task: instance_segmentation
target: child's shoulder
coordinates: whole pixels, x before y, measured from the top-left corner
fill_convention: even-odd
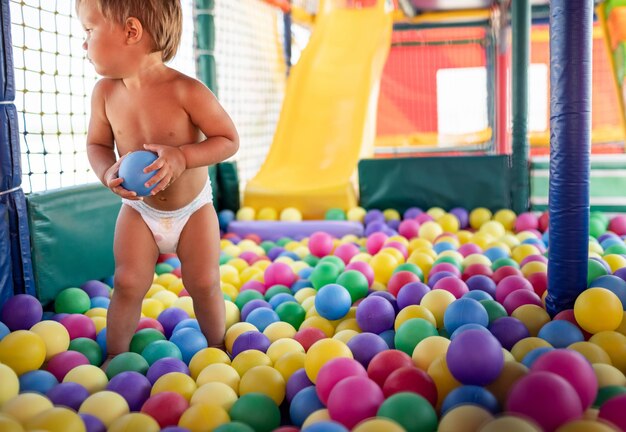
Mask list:
[[[116,87],[120,84],[121,80],[117,79],[109,78],[100,78],[96,83],[93,88],[93,93],[95,97],[99,95],[103,96],[110,93],[114,91]]]
[[[195,78],[189,76],[185,74],[174,69],[170,69],[171,82],[179,89],[182,91],[196,91],[207,88],[202,82]]]

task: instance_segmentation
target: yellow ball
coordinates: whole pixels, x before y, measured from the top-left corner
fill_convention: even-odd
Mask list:
[[[256,212],[254,208],[245,206],[239,209],[236,214],[236,219],[239,221],[251,221],[255,220]]]
[[[471,227],[476,230],[480,229],[481,226],[492,218],[492,212],[486,208],[480,207],[472,210],[469,215],[469,222]]]
[[[531,336],[536,337],[540,329],[547,323],[551,321],[550,317],[546,310],[539,306],[535,305],[523,305],[514,310],[511,316],[521,321],[527,328]]]
[[[511,353],[518,362],[522,362],[524,358],[528,353],[534,349],[542,347],[551,347],[551,344],[543,339],[536,337],[528,337],[518,341],[511,349]]]
[[[278,321],[270,324],[264,329],[263,333],[269,338],[270,342],[274,342],[280,339],[287,338],[292,338],[296,333],[296,329],[290,324],[282,321]]]
[[[88,390],[90,394],[92,394],[105,389],[108,383],[108,378],[104,371],[99,367],[89,364],[76,366],[68,372],[63,379],[63,382],[71,382],[80,384]]]
[[[338,340],[346,344],[355,336],[360,333],[356,331],[351,329],[344,329],[346,330],[341,330],[336,332],[333,336],[332,338],[336,340]]]
[[[0,413],[0,430],[4,432],[23,432],[24,430],[21,424],[12,417]]]
[[[166,288],[167,289],[174,283],[179,281],[180,279],[179,277],[171,273],[164,273],[157,276],[153,283],[158,284]]]
[[[166,290],[167,289],[163,286],[158,284],[155,284],[153,283],[147,292],[145,296],[145,298],[151,298],[155,293]],[[156,280],[156,276],[155,274],[155,278]]]
[[[92,308],[85,312],[85,316],[87,316],[91,318],[98,317],[106,317],[107,315],[107,309],[98,307],[96,308]],[[31,331],[33,331],[32,329],[31,327]]]
[[[129,408],[125,399],[117,393],[105,390],[89,396],[81,405],[79,409],[79,413],[91,414],[101,420],[107,428],[117,419],[122,416],[129,413]]]
[[[302,221],[302,213],[297,209],[292,207],[288,207],[288,208],[283,209],[280,214],[280,221],[294,222],[298,222]]]
[[[625,374],[615,367],[609,364],[597,363],[592,365],[593,369],[598,381],[598,388],[609,386],[626,386],[626,378]]]
[[[279,358],[284,355],[291,352],[300,352],[304,353],[305,351],[301,344],[297,341],[293,339],[289,338],[284,338],[276,341],[272,343],[267,350],[266,353],[269,356],[273,363]]]
[[[511,210],[507,209],[501,209],[494,214],[493,219],[501,224],[507,231],[511,231],[514,229],[515,223],[517,217],[515,213]]]
[[[22,424],[41,413],[53,407],[52,402],[44,396],[38,393],[25,392],[11,399],[4,404],[0,403],[2,413],[10,416],[17,420]],[[4,430],[2,428],[0,422],[0,430]],[[4,381],[1,382],[4,386]]]
[[[3,385],[0,385],[0,407],[2,407],[4,403],[18,395],[19,391],[19,380],[14,370],[7,365],[0,363],[0,381]]]
[[[85,432],[85,426],[80,416],[70,409],[62,407],[53,407],[41,413],[25,422],[24,425],[25,429],[29,431],[65,432]]]
[[[288,353],[278,358],[274,364],[274,368],[282,375],[286,383],[293,373],[304,367],[304,362],[307,354],[300,352],[291,352],[293,353]]]
[[[422,299],[420,304],[431,312],[435,318],[437,324],[436,328],[443,328],[443,319],[445,311],[450,304],[456,300],[455,296],[448,291],[438,289],[427,292]]]
[[[502,406],[505,406],[509,392],[515,383],[521,378],[528,374],[528,368],[523,364],[516,361],[505,361],[503,368],[498,378],[487,386],[485,388],[491,392]]]
[[[480,264],[491,267],[492,263],[490,259],[486,256],[481,254],[471,254],[466,257],[462,259],[461,263],[463,268],[476,264]]]
[[[500,239],[502,237],[506,234],[506,230],[504,226],[499,222],[495,220],[491,220],[482,224],[478,232],[489,234],[488,235],[496,239]]]
[[[241,283],[243,284],[251,280],[263,281],[264,276],[262,270],[256,267],[251,266],[243,270],[242,270],[240,275]]]
[[[537,247],[531,244],[521,244],[516,246],[512,249],[511,256],[517,263],[521,263],[526,257],[533,255],[541,255],[541,253]]]
[[[478,430],[482,424],[493,419],[493,417],[490,412],[476,405],[462,405],[451,409],[442,417],[438,427],[438,432],[474,432]]]
[[[364,208],[360,207],[354,207],[350,209],[349,209],[347,213],[347,218],[349,221],[358,222],[363,222],[364,218],[366,214],[366,210]]]
[[[621,268],[626,267],[626,257],[616,254],[609,254],[602,257],[604,261],[608,264],[611,269],[611,273],[615,273],[615,271]]]
[[[304,320],[300,326],[300,329],[310,328],[311,327],[316,328],[322,331],[326,336],[326,337],[331,338],[334,334],[335,329],[332,323],[328,320],[322,317],[318,316],[312,316]]]
[[[558,432],[614,432],[615,430],[609,423],[601,420],[597,421],[593,420],[577,420],[575,421],[569,422],[563,425],[558,428]]]
[[[228,412],[233,404],[237,401],[238,397],[234,390],[229,386],[220,382],[212,382],[203,385],[196,390],[191,399],[190,403],[191,405],[204,404],[209,404],[219,406]]]
[[[443,215],[435,220],[440,225],[444,232],[449,233],[457,233],[460,227],[460,223],[457,217],[453,214],[448,213]]]
[[[439,219],[439,218],[445,214],[445,210],[439,207],[431,207],[425,212],[435,220]]]
[[[626,374],[626,336],[613,331],[604,331],[593,335],[588,341],[601,347],[609,356],[613,365],[622,372]]]
[[[286,383],[282,375],[276,370],[269,366],[257,366],[248,370],[241,378],[239,392],[241,396],[251,393],[261,393],[271,398],[277,405],[281,404],[285,397],[285,389]]]
[[[270,358],[264,353],[258,350],[250,349],[240,353],[233,359],[232,364],[233,368],[242,376],[250,369],[254,367],[263,365],[268,366],[272,366],[272,362]]]
[[[302,288],[295,293],[294,296],[298,303],[302,304],[302,302],[308,298],[315,296],[317,292],[318,291],[313,288]]]
[[[170,372],[159,377],[151,389],[151,396],[159,393],[168,392],[174,392],[179,394],[189,401],[197,388],[195,381],[189,376],[180,372]]]
[[[434,263],[435,258],[425,253],[417,251],[411,254],[407,260],[407,262],[417,265],[421,269],[423,273],[425,278],[427,278],[430,271]]]
[[[233,257],[237,257],[241,254],[241,250],[238,246],[230,244],[230,245],[225,246],[222,248],[222,252],[227,256]]]
[[[185,288],[182,280],[183,279],[177,278],[177,280],[172,282],[168,287],[167,289],[177,295]]]
[[[395,320],[394,326],[394,330],[397,331],[404,322],[410,319],[415,318],[420,318],[424,319],[428,321],[435,326],[437,325],[437,321],[434,314],[426,307],[423,305],[409,305],[402,309],[398,314]]]
[[[308,377],[315,384],[320,368],[331,359],[340,357],[353,358],[352,352],[347,345],[339,341],[332,339],[323,339],[314,343],[309,349],[306,355],[305,362],[305,370]]]
[[[425,221],[420,227],[418,233],[419,237],[427,240],[432,243],[437,237],[443,233],[443,228],[437,223],[433,221]]]
[[[532,261],[527,263],[521,267],[521,271],[524,277],[527,278],[531,275],[535,273],[547,273],[547,264],[542,262],[536,261]]]
[[[327,421],[331,420],[330,415],[327,408],[322,408],[324,409],[319,409],[311,413],[305,420],[302,425],[302,430],[312,425],[323,421]]]
[[[589,288],[581,293],[576,300],[574,306],[574,314],[577,322],[583,329],[593,334],[604,331],[610,331],[618,328],[622,320],[624,312],[623,306],[619,298],[615,293],[603,288]]]
[[[5,336],[0,342],[0,362],[5,364],[12,368],[18,375],[31,371],[39,369],[45,361],[46,355],[46,346],[44,341],[41,336],[31,331],[23,330],[17,330]]]
[[[209,347],[196,352],[189,363],[189,369],[192,377],[196,379],[204,368],[211,364],[220,363],[229,365],[231,361],[228,355],[223,351],[217,348]]]
[[[437,406],[440,407],[444,399],[450,392],[461,385],[453,376],[448,368],[445,355],[441,355],[431,363],[427,371],[428,375],[432,378],[436,386],[438,394],[438,401]]]
[[[176,301],[179,297],[171,291],[166,290],[162,290],[154,294],[151,298],[153,300],[157,300],[163,304],[164,308],[168,308],[172,306]]]
[[[570,345],[566,348],[579,352],[581,354],[592,364],[598,363],[611,364],[611,360],[609,356],[601,347],[590,342],[584,341],[580,341],[582,342],[577,342]]]
[[[108,429],[108,432],[130,432],[134,431],[151,432],[160,432],[160,427],[156,420],[150,416],[146,414],[138,412],[131,412],[133,413],[126,414],[116,419]]]
[[[356,320],[356,318],[345,318],[336,326],[334,335],[336,335],[340,332],[346,330],[350,330],[356,332],[354,333],[358,333],[362,332]]]
[[[239,271],[236,267],[226,264],[224,264],[219,267],[220,271],[220,278],[221,282],[230,284],[238,288],[242,286]]]
[[[237,371],[233,367],[228,364],[222,363],[216,363],[206,366],[197,377],[196,382],[197,386],[199,387],[210,382],[221,382],[229,386],[238,394],[239,389],[240,377]]]
[[[392,275],[394,270],[398,264],[398,260],[393,256],[387,253],[379,253],[372,257],[369,263],[373,270],[374,271],[375,279],[379,282],[386,285]]]
[[[541,432],[542,430],[540,427],[530,420],[519,417],[505,415],[490,421],[477,430],[480,432],[500,432],[504,431],[511,432]]]
[[[188,314],[190,318],[196,318],[195,311],[193,305],[193,300],[190,296],[178,297],[174,303],[173,303],[171,307],[180,309],[184,310]]]
[[[405,432],[405,429],[396,422],[390,419],[379,417],[367,419],[357,424],[352,430],[352,432],[379,432],[383,431],[388,432]]]
[[[96,329],[96,334],[97,334],[104,328],[106,328],[106,318],[102,317],[94,317],[90,319],[93,321]]]
[[[142,301],[141,311],[144,316],[156,319],[161,312],[165,309],[163,304],[159,301],[151,298],[147,298]]]
[[[239,308],[231,301],[225,299],[224,303],[225,307],[225,315],[226,321],[225,326],[226,330],[230,329],[233,325],[239,322],[241,317]]]
[[[224,408],[223,408],[214,404],[200,403],[192,406],[183,413],[179,420],[178,425],[191,431],[212,431],[222,425],[230,422],[230,417]]]
[[[383,215],[386,221],[396,220],[400,220],[402,218],[401,217],[398,211],[390,208],[383,211]]]
[[[424,371],[427,371],[431,364],[439,357],[446,354],[450,341],[449,339],[439,336],[431,336],[422,340],[416,345],[412,354],[413,364]]]
[[[30,331],[39,335],[43,339],[46,349],[46,353],[45,360],[48,360],[57,354],[68,350],[70,340],[69,333],[63,325],[56,321],[49,320],[45,320],[37,323],[31,327]]]
[[[260,209],[257,215],[257,220],[264,221],[275,221],[278,219],[278,215],[277,210],[271,207],[265,207]]]
[[[225,334],[225,345],[228,352],[232,352],[232,349],[234,342],[238,336],[248,331],[258,331],[258,329],[252,324],[245,322],[238,322],[229,327]]]

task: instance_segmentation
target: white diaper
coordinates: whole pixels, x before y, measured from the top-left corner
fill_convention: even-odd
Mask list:
[[[153,234],[156,243],[159,249],[160,253],[176,253],[180,235],[190,216],[206,204],[212,203],[213,198],[212,194],[211,181],[207,177],[207,182],[202,190],[194,200],[184,207],[171,211],[164,211],[156,209],[148,205],[143,200],[132,200],[122,199],[123,203],[136,210],[142,217],[144,221]]]

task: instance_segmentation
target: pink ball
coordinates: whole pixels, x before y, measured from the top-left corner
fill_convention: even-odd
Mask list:
[[[72,369],[78,366],[91,364],[88,359],[84,354],[77,351],[70,350],[59,353],[53,356],[48,362],[45,368],[56,377],[59,382],[61,382],[67,373]]]
[[[351,429],[362,420],[375,416],[380,406],[384,400],[383,392],[375,382],[366,377],[354,376],[341,380],[332,390],[328,399],[328,409],[331,419],[336,421]]]
[[[281,262],[274,262],[265,269],[264,276],[265,285],[268,287],[271,287],[275,285],[284,285],[289,287],[295,282],[297,278],[290,266],[285,263]]]
[[[422,224],[429,221],[433,221],[434,220],[433,217],[428,214],[429,213],[424,212],[415,217],[415,220],[421,224]]]
[[[537,216],[529,212],[521,213],[517,218],[515,222],[515,231],[518,232],[534,229],[535,231],[539,225]]]
[[[244,260],[250,265],[254,263],[258,258],[258,256],[255,252],[251,251],[243,251],[238,257]]]
[[[614,397],[605,402],[600,408],[598,417],[608,421],[619,428],[620,430],[625,431],[626,429],[626,415],[623,414],[626,412],[626,395],[622,394]]]
[[[303,329],[298,330],[294,336],[293,339],[300,343],[306,352],[315,342],[316,342],[327,337],[322,330],[314,327],[308,327]]]
[[[547,273],[541,272],[537,272],[528,276],[527,279],[531,284],[536,294],[540,297],[543,295],[547,288]]]
[[[347,243],[339,246],[334,250],[334,255],[338,257],[347,265],[354,256],[360,252],[359,248],[355,245],[351,243]]]
[[[373,255],[379,252],[383,246],[386,241],[388,237],[387,235],[381,232],[375,232],[368,237],[366,241],[366,249],[369,254]]]
[[[250,280],[246,282],[241,286],[240,291],[241,292],[248,290],[253,290],[261,293],[262,294],[266,294],[264,293],[268,290],[265,284],[259,281],[255,280]]]
[[[511,266],[502,266],[495,270],[492,276],[492,280],[497,284],[502,280],[508,276],[518,276],[523,277],[522,272],[518,268]]]
[[[578,419],[582,416],[583,410],[579,396],[570,383],[560,376],[550,372],[538,371],[529,374],[518,380],[510,390],[506,409],[515,414],[526,416],[538,423],[546,431],[554,431],[560,426],[570,421]]]
[[[420,224],[417,220],[411,219],[405,219],[399,224],[398,231],[400,235],[408,239],[411,239],[418,236]]]
[[[459,269],[454,265],[450,263],[446,262],[441,262],[432,266],[432,267],[429,273],[430,276],[442,271],[446,271],[451,273],[458,277],[461,277],[461,273]]]
[[[479,246],[472,243],[465,243],[458,248],[458,252],[460,253],[465,257],[466,257],[473,254],[479,254],[483,252],[481,248]]]
[[[136,331],[136,332],[142,329],[149,328],[155,329],[159,331],[164,334],[165,332],[163,327],[161,323],[157,320],[153,318],[147,317],[142,317],[139,321]]]
[[[71,340],[82,337],[89,338],[95,340],[96,336],[96,330],[95,323],[87,316],[80,314],[69,314],[61,319],[60,322],[67,330]]]
[[[310,236],[308,244],[309,250],[313,256],[320,257],[320,258],[327,255],[331,253],[334,245],[332,236],[327,233],[323,232],[315,232]]]
[[[574,389],[580,398],[583,410],[585,410],[591,406],[597,396],[598,386],[598,381],[595,372],[588,360],[581,354],[575,351],[567,349],[555,349],[540,356],[531,366],[531,372],[543,371],[553,373],[558,375],[565,379]]]
[[[540,298],[533,290],[520,289],[515,291],[514,291],[507,296],[502,304],[506,311],[510,315],[519,307],[523,305],[530,304],[537,305],[535,306],[543,307],[543,304]],[[497,290],[496,293],[497,296]]]
[[[375,275],[373,270],[371,266],[367,263],[362,261],[356,261],[351,263],[346,266],[346,270],[355,270],[361,272],[365,276],[368,281],[368,286],[371,286],[373,284]]]
[[[613,217],[610,221],[608,226],[608,230],[611,231],[620,236],[626,234],[626,215],[618,215]]]
[[[484,264],[477,263],[469,265],[465,268],[461,276],[462,280],[466,281],[468,279],[473,276],[478,275],[483,275],[488,277],[492,277],[493,272],[489,266]]]
[[[522,276],[513,275],[506,277],[497,283],[496,290],[496,299],[499,303],[503,304],[506,297],[514,291],[522,289],[530,291],[534,293],[534,290],[531,284]]]
[[[388,247],[393,248],[401,252],[405,259],[408,257],[408,251],[407,247],[403,244],[399,242],[390,242],[385,244],[384,247]]]
[[[420,282],[419,277],[414,273],[407,271],[400,271],[392,275],[387,285],[387,290],[395,297],[397,297],[398,293],[402,287],[409,283],[414,282]]]
[[[547,258],[542,255],[529,255],[523,259],[520,263],[520,267],[522,267],[526,264],[530,262],[539,262],[546,263],[546,265],[548,261]]]
[[[321,402],[327,405],[329,396],[332,390],[338,383],[347,378],[352,376],[363,377],[368,377],[367,373],[364,367],[357,361],[351,358],[340,357],[332,359],[322,366],[318,374],[316,382],[316,392]]]
[[[465,282],[461,279],[453,276],[449,276],[441,279],[434,284],[433,290],[437,289],[441,289],[449,292],[453,294],[457,300],[469,291],[469,289]]]

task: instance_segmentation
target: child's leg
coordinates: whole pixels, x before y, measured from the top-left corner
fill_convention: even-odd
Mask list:
[[[209,346],[222,347],[225,330],[225,309],[223,297],[220,286],[219,263],[220,247],[219,226],[216,214],[212,204],[207,204],[193,214],[182,231],[178,246],[178,256],[181,261],[181,267],[184,285],[193,300],[195,314],[201,329],[207,340]]]
[[[107,350],[110,356],[128,351],[131,338],[136,330],[141,313],[142,300],[149,289],[153,280],[155,263],[158,257],[158,249],[154,240],[153,235],[138,212],[123,204],[117,220],[115,232],[114,245],[115,264],[114,289],[107,315]]]

